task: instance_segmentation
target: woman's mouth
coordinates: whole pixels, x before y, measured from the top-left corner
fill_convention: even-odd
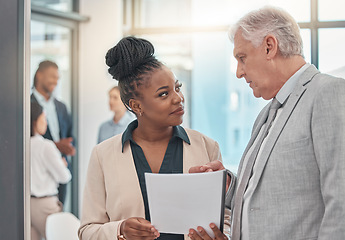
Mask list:
[[[169,114],[183,115],[184,113],[184,108],[182,107],[180,107],[176,109],[172,112]]]

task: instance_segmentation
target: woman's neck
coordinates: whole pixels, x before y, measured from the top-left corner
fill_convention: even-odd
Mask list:
[[[138,127],[134,130],[132,134],[134,139],[137,138],[144,141],[149,142],[156,142],[169,141],[172,136],[173,132],[173,128],[172,126],[168,127],[157,128],[152,125],[147,125],[143,123],[140,121],[138,121]]]

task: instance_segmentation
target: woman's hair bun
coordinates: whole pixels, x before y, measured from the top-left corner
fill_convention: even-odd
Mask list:
[[[152,44],[148,41],[144,39],[133,37],[125,37],[118,42],[113,48],[109,49],[105,57],[106,59],[106,63],[109,67],[108,71],[113,77],[115,79],[119,81],[126,77],[135,75],[137,73],[136,69],[148,62],[157,60],[154,56],[154,48]]]

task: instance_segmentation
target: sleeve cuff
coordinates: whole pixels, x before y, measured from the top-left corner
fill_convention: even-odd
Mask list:
[[[229,170],[226,170],[228,175],[229,176],[231,180],[228,190],[226,194],[226,198],[225,205],[227,208],[231,209],[231,201],[233,197],[235,191],[236,183],[236,175]]]

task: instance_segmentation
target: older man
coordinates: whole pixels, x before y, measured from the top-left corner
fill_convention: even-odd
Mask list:
[[[341,240],[345,239],[345,80],[320,73],[314,66],[305,62],[302,50],[302,41],[297,23],[287,12],[276,8],[266,7],[246,14],[232,29],[230,36],[234,43],[234,55],[238,62],[236,74],[238,78],[244,78],[252,89],[254,96],[272,100],[259,114],[254,124],[251,138],[241,160],[237,179],[232,177],[232,181],[237,181],[234,195],[227,195],[227,204],[232,210],[232,240],[262,239],[266,240],[289,239],[324,239]],[[191,168],[191,173],[208,169],[217,170],[222,167],[219,161],[206,166]],[[193,239],[210,239],[201,228],[199,235],[193,230],[189,231]],[[217,239],[225,239],[223,235],[215,228]]]

